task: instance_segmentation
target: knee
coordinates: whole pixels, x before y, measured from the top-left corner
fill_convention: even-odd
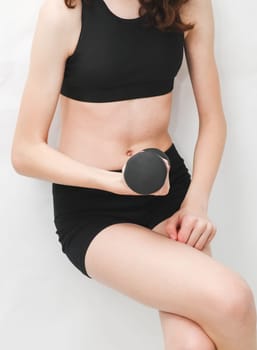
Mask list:
[[[210,338],[207,337],[207,335],[205,336],[199,332],[199,334],[192,334],[189,336],[185,334],[181,336],[179,340],[174,342],[168,346],[165,347],[165,350],[216,350],[216,346],[215,345]]]
[[[232,321],[233,323],[238,322],[241,324],[256,324],[256,310],[253,292],[245,280],[240,276],[231,278],[226,285],[219,289],[219,295],[216,301],[217,311],[219,311],[224,323],[224,320]]]

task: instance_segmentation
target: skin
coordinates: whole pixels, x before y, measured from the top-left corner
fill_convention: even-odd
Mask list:
[[[113,225],[103,230],[92,242],[85,258],[87,269],[95,279],[107,284],[140,301],[159,309],[166,350],[186,348],[187,344],[195,344],[189,349],[256,350],[255,308],[252,294],[249,287],[241,277],[205,256],[210,255],[210,242],[216,234],[216,227],[208,216],[208,201],[224,148],[226,133],[226,124],[222,106],[218,74],[214,56],[214,28],[211,0],[191,0],[180,10],[183,21],[195,23],[195,28],[185,33],[185,56],[197,106],[199,121],[199,132],[195,148],[191,184],[179,210],[169,218],[151,230],[127,224]],[[110,169],[121,169],[130,156],[144,148],[156,147],[164,151],[174,142],[168,131],[171,120],[172,92],[160,96],[104,103],[95,103],[76,101],[59,94],[66,60],[75,50],[81,27],[81,2],[77,1],[77,6],[73,11],[66,8],[62,0],[45,0],[41,7],[32,46],[29,72],[22,98],[12,149],[12,163],[16,171],[21,174],[63,184],[102,188],[121,194],[132,194],[118,173],[109,173]],[[179,271],[180,276],[199,275],[199,282],[211,277],[209,283],[217,282],[213,286],[226,284],[227,288],[215,303],[221,305],[229,288],[236,285],[238,298],[221,320],[216,313],[212,323],[207,314],[198,314],[190,309],[192,302],[200,308],[209,307],[207,299],[193,300],[193,285],[184,286],[191,298],[181,309],[176,309],[181,297],[181,292],[164,305],[165,295],[160,296],[160,300],[153,299],[155,290],[146,288],[150,274],[140,275],[140,265],[132,266],[133,275],[127,271],[128,285],[121,285],[124,271],[116,270],[114,246],[119,246],[119,253],[125,247],[135,247],[141,236],[146,245],[155,250],[157,261],[164,261],[168,246],[171,254],[180,253],[192,263],[186,271]],[[115,15],[125,18],[138,17],[138,3],[134,1],[104,0]],[[49,130],[58,101],[60,102],[61,126],[60,140],[56,151],[47,144]],[[176,273],[168,263],[168,253],[165,267],[159,267],[164,279],[171,275],[176,283]],[[142,281],[143,299],[131,291],[136,281]],[[156,194],[165,195],[170,187],[167,176],[165,184]],[[105,270],[101,264],[101,247],[105,247]],[[155,287],[161,283],[157,276],[152,276]],[[229,324],[232,318],[244,322],[235,322],[235,329]],[[125,252],[120,258],[120,266],[124,268],[121,258],[130,258]],[[112,244],[108,245],[110,239],[106,232],[112,233]],[[137,232],[137,236],[131,237],[130,230]],[[215,269],[219,269],[219,280],[214,273]],[[170,296],[173,291],[164,285]],[[203,285],[198,294],[204,293]],[[226,330],[226,338],[220,331]],[[153,235],[144,236],[145,231]]]
[[[213,341],[201,327],[197,323],[190,319],[179,315],[170,313],[165,311],[160,310],[158,311],[164,338],[165,349],[172,349],[173,347],[179,349],[183,347],[183,345],[189,344],[193,342],[196,349],[215,350],[217,349],[216,345]],[[169,237],[167,230],[167,224],[169,223],[169,219],[167,219],[157,225],[153,229],[153,231],[165,236]],[[209,242],[200,250],[208,256],[212,256],[211,246]]]

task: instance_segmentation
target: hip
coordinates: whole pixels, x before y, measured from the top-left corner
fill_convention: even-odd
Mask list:
[[[191,175],[183,157],[179,153],[173,143],[165,152],[169,156],[171,166],[169,174],[170,185],[170,189],[168,194],[164,196],[148,195],[121,195],[108,191],[93,188],[74,186],[52,183],[52,189],[54,216],[56,221],[83,218],[87,215],[91,214],[96,215],[101,212],[102,214],[122,217],[128,215],[128,213],[139,213],[143,211],[147,212],[154,207],[158,208],[159,204],[163,207],[176,206],[176,203],[179,203],[186,193],[191,181]],[[121,171],[121,169],[115,169],[114,171]]]

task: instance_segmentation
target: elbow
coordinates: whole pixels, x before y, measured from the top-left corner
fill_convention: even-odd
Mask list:
[[[223,132],[224,138],[226,141],[227,137],[227,131],[228,131],[226,118],[224,117],[222,120]]]
[[[10,158],[11,164],[13,168],[18,174],[26,176],[27,174],[28,168],[28,164],[31,163],[32,156],[32,152],[31,151],[34,146],[19,142],[18,143],[17,141],[13,143],[11,151]]]
[[[14,143],[11,150],[10,158],[11,164],[14,170],[19,174],[25,176],[31,176],[33,175],[35,170],[35,166],[37,166],[37,159],[39,159],[40,158],[38,146],[42,144],[42,142],[38,143],[29,143],[31,144],[26,143],[18,144],[17,142],[14,146]]]
[[[24,175],[25,171],[24,162],[24,158],[21,154],[21,153],[16,150],[12,149],[11,154],[11,164],[16,173],[23,175]]]
[[[201,119],[199,124],[199,128],[201,129],[208,128],[213,129],[211,130],[217,129],[225,135],[227,134],[227,121],[224,115],[222,114],[218,115],[220,116],[214,115],[213,117],[209,118]]]

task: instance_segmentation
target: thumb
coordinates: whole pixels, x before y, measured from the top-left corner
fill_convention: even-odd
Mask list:
[[[178,235],[178,231],[179,223],[178,221],[179,217],[177,213],[173,215],[168,219],[166,226],[166,229],[168,234],[172,239],[177,240]]]

